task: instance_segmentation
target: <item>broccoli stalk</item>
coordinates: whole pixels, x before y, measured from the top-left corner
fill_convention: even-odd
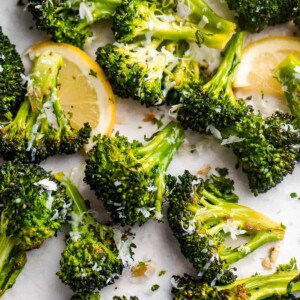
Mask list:
[[[292,55],[286,58],[275,70],[274,74],[281,84],[282,88],[286,95],[287,101],[292,114],[296,117],[300,127],[300,60]]]
[[[1,223],[0,244],[0,254],[1,252],[0,259],[0,297],[10,288],[13,286],[17,278],[23,269],[27,261],[26,252],[19,243],[18,238],[11,236],[7,236],[5,231],[7,226],[3,226]],[[3,219],[3,217],[0,218]]]
[[[88,183],[95,192],[98,198],[104,201],[104,204],[111,214],[112,219],[116,222],[123,224],[144,224],[149,218],[157,219],[161,219],[163,200],[168,193],[169,184],[173,183],[173,178],[165,174],[170,163],[175,153],[183,142],[184,138],[184,132],[179,124],[172,122],[152,136],[152,139],[146,146],[137,141],[129,142],[127,138],[117,134],[113,137],[107,136],[99,136],[95,139],[96,143],[88,155],[84,181]]]
[[[14,45],[10,41],[8,37],[3,34],[1,26],[0,27],[0,75],[0,122],[5,122],[13,117],[19,107],[21,101],[22,95],[22,81],[23,81],[21,76],[24,72],[24,67],[20,56],[17,52]]]
[[[296,270],[291,270],[293,271],[279,272],[274,274],[254,276],[252,277],[238,280],[229,285],[223,286],[211,286],[199,280],[193,278],[187,275],[183,277],[176,276],[172,278],[176,285],[176,286],[172,288],[173,300],[204,300],[213,299],[232,300],[241,299],[250,300],[267,299],[271,300],[288,299],[296,299],[292,294],[292,293],[300,290],[300,271]]]
[[[64,186],[54,179],[51,174],[40,167],[35,165],[28,165],[17,162],[12,163],[8,162],[0,167],[0,198],[1,208],[0,249],[0,296],[12,286],[26,263],[26,250],[37,248],[43,243],[45,239],[53,237],[61,227],[72,204],[66,194]]]
[[[91,25],[99,20],[110,18],[114,13],[117,7],[121,2],[121,0],[91,1],[76,0],[72,1],[46,0],[29,0],[28,9],[36,22],[37,29],[42,30],[47,32],[55,42],[72,44],[78,47],[83,48],[88,38],[92,37],[93,33],[91,29]]]
[[[225,32],[203,28],[200,26],[180,17],[174,13],[162,9],[158,3],[152,1],[142,0],[124,0],[121,5],[117,7],[116,12],[113,18],[113,30],[118,42],[130,42],[137,38],[149,35],[166,40],[184,40],[201,44],[203,43],[209,47],[223,49],[234,32]],[[210,23],[210,17],[213,24],[216,22],[220,22],[222,26],[223,21],[213,13],[209,13],[206,17],[208,23]],[[207,12],[211,12],[209,8]]]
[[[25,162],[39,162],[50,156],[63,153],[68,154],[74,153],[87,142],[91,131],[90,125],[86,124],[78,131],[72,128],[69,121],[62,110],[58,95],[57,79],[62,63],[62,57],[52,52],[48,52],[40,55],[35,61],[33,69],[27,87],[27,96],[21,106],[15,118],[6,126],[1,129],[0,136],[1,142],[0,151],[4,158],[8,160],[17,158]]]
[[[94,293],[106,286],[113,283],[120,275],[124,267],[122,261],[119,257],[119,252],[114,240],[114,230],[108,226],[103,225],[97,221],[89,210],[84,200],[77,189],[70,180],[65,177],[63,173],[59,173],[54,176],[66,186],[67,193],[74,203],[73,211],[71,215],[71,219],[72,230],[66,240],[66,246],[62,254],[60,262],[60,270],[57,274],[64,284],[68,285],[75,292],[91,296]]]
[[[177,113],[177,119],[185,127],[202,133],[206,132],[208,126],[215,125],[218,129],[229,126],[246,114],[249,109],[244,103],[243,99],[236,99],[233,93],[231,85],[235,70],[240,61],[240,59],[243,47],[243,43],[245,34],[242,32],[234,35],[231,40],[226,51],[225,55],[217,72],[209,82],[202,86],[198,86],[186,93],[182,93],[180,104],[174,107],[173,111]]]
[[[228,35],[228,41],[234,33],[236,28],[236,24],[217,15],[207,4],[204,0],[184,0],[180,2],[185,4],[189,8],[190,18],[198,24],[201,20],[205,24],[204,28],[207,28],[213,32],[220,32],[224,33]]]
[[[235,276],[229,268],[230,265],[251,253],[266,243],[283,240],[285,233],[283,226],[271,220],[262,214],[250,208],[228,201],[236,201],[236,196],[233,192],[233,182],[224,177],[220,177],[214,176],[205,181],[192,175],[187,170],[184,175],[179,177],[180,181],[175,187],[170,197],[170,205],[168,213],[168,220],[175,236],[178,240],[181,246],[182,253],[190,260],[204,281],[209,283],[216,282],[221,285],[230,283],[234,281]],[[233,248],[226,246],[224,242],[229,235],[233,241],[240,235],[247,235],[251,239],[238,247]]]

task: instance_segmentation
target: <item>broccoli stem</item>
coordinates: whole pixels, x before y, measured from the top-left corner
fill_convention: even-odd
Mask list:
[[[73,222],[72,225],[72,230],[80,232],[80,227],[83,226],[93,225],[96,226],[100,236],[103,236],[103,229],[100,223],[99,224],[89,212],[88,214],[88,208],[85,201],[80,193],[76,187],[69,178],[65,177],[64,172],[54,174],[54,177],[65,185],[67,195],[72,199],[73,203],[73,212],[77,217],[74,218],[74,215],[72,215]],[[108,254],[110,258],[114,260],[118,260],[118,258],[110,249],[105,246],[102,242],[98,241],[104,251]],[[78,217],[82,220],[78,222]]]
[[[63,172],[58,173],[54,174],[55,179],[65,184],[67,196],[73,200],[73,211],[76,215],[80,215],[89,210],[88,209],[88,208],[85,201],[82,196],[78,190],[69,178],[67,178]]]
[[[227,290],[225,289],[233,290],[238,286],[244,286],[251,295],[246,298],[249,300],[255,300],[264,299],[271,296],[276,295],[285,295],[290,293],[295,292],[300,290],[299,271],[295,269],[295,271],[286,272],[282,272],[268,275],[256,276],[249,278],[238,280],[233,283],[229,285],[220,287],[218,286],[218,290]]]
[[[121,0],[91,1],[84,2],[81,0],[79,1],[75,1],[69,2],[63,7],[56,9],[56,13],[68,12],[70,9],[77,13],[80,9],[80,5],[81,6],[83,2],[85,4],[85,8],[84,8],[86,15],[81,21],[76,28],[82,30],[91,25],[97,21],[103,19],[107,19],[111,17],[114,13],[118,5],[120,5],[122,1]]]
[[[146,172],[152,170],[154,167],[159,166],[161,170],[166,171],[168,166],[177,150],[183,142],[184,138],[184,131],[178,123],[174,122],[170,122],[167,126],[157,133],[149,143],[136,149],[136,152],[139,157],[139,162],[142,164],[143,168]]]
[[[204,17],[208,20],[207,21],[206,27],[216,31],[228,33],[230,39],[236,27],[236,24],[223,18],[219,16],[209,7],[205,1],[201,0],[184,0],[184,4],[188,6],[190,9],[192,13],[197,19],[199,21],[201,21]]]
[[[249,242],[243,245],[242,248],[237,247],[233,249],[229,248],[225,248],[220,251],[219,255],[222,260],[226,260],[226,261],[229,265],[234,263],[238,261],[262,246],[263,245],[271,242],[275,242],[283,239],[284,237],[284,232],[282,231],[260,231],[254,234],[254,235]]]
[[[290,55],[278,66],[274,72],[274,74],[280,82],[282,86],[283,91],[285,92],[288,103],[290,109],[292,113],[297,119],[300,126],[300,60],[294,56]]]
[[[19,110],[14,120],[5,127],[2,130],[3,134],[7,133],[9,131],[12,136],[18,136],[19,131],[24,131],[26,127],[26,122],[30,109],[30,102],[27,100],[25,100],[21,105]]]
[[[224,48],[228,40],[225,38],[223,33],[214,33],[206,29],[202,29],[198,26],[192,23],[187,22],[183,25],[179,25],[174,22],[172,23],[163,22],[154,16],[151,17],[149,23],[151,23],[151,29],[146,27],[147,31],[145,32],[141,31],[140,36],[146,33],[149,31],[153,33],[153,37],[166,39],[167,40],[186,40],[190,42],[194,42],[200,44],[204,44],[209,47],[213,48],[222,49]]]
[[[57,98],[57,82],[58,74],[61,68],[63,61],[61,56],[55,53],[51,52],[47,52],[40,55],[35,61],[31,76],[27,86],[28,94],[28,98],[31,104],[32,110],[34,111],[38,108],[41,112],[44,104],[49,101],[54,102]]]
[[[18,246],[13,249],[13,250],[9,259],[2,269],[0,273],[0,297],[10,288],[13,286],[17,278],[22,271],[27,262],[26,251],[23,249],[18,247]]]
[[[21,272],[27,261],[26,256],[26,251],[19,246],[19,241],[16,237],[6,235],[6,225],[4,220],[2,219],[6,217],[2,214],[0,241],[0,298],[4,294],[6,290],[10,288],[14,283]]]
[[[241,54],[242,56],[243,45],[245,34],[244,32],[239,32],[232,37],[229,43],[224,57],[217,72],[209,82],[205,84],[202,88],[203,91],[212,91],[215,95],[224,94],[228,95],[234,102],[235,98],[231,87],[235,69],[240,62]]]
[[[0,236],[0,254],[1,252],[0,259],[0,272],[1,272],[5,265],[10,259],[10,255],[13,249],[16,245],[17,243],[17,239],[13,237],[9,236],[6,235],[5,230]]]
[[[165,178],[165,173],[173,157],[177,150],[183,142],[185,137],[183,128],[176,122],[171,122],[155,135],[151,141],[146,145],[141,147],[136,150],[139,157],[139,162],[142,164],[144,171],[149,172],[155,168],[157,176],[156,176],[153,183],[157,189],[156,193],[155,206],[155,211],[159,213],[162,211],[162,204],[165,192],[166,187]]]
[[[94,20],[107,19],[111,17],[114,14],[117,7],[118,6],[122,3],[122,0],[108,0],[104,1],[100,1],[102,2],[96,1],[93,3],[94,7],[94,11],[92,11],[92,15]]]

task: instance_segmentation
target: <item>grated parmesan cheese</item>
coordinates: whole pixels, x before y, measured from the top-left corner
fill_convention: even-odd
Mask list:
[[[85,19],[89,22],[93,22],[94,20],[92,13],[92,11],[91,7],[88,6],[85,2],[81,2],[79,8],[79,15],[81,19]]]
[[[240,142],[244,140],[244,138],[240,138],[236,136],[233,135],[231,136],[227,139],[223,139],[221,145],[226,145],[234,143],[236,143]]]
[[[192,11],[190,7],[183,2],[185,1],[178,1],[177,8],[177,15],[183,19],[188,20],[189,20],[189,16],[191,15]]]
[[[42,187],[43,188],[49,191],[57,191],[57,184],[55,182],[51,181],[47,178],[44,179],[39,181],[34,184],[37,185],[41,185]]]
[[[119,251],[118,259],[119,258],[121,259],[124,266],[126,267],[130,266],[133,262],[133,259],[131,253],[131,246],[133,243],[134,236],[132,235],[128,235],[126,240],[123,240],[121,231],[117,229],[114,229],[114,239],[116,246]]]

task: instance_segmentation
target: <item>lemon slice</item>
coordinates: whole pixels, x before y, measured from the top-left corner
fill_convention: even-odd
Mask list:
[[[116,113],[115,100],[111,87],[106,78],[101,68],[84,52],[78,48],[67,44],[58,44],[50,42],[46,42],[31,47],[28,52],[29,56],[32,60],[37,56],[44,52],[51,51],[60,55],[63,57],[63,65],[60,71],[58,80],[59,88],[59,97],[65,113],[69,113],[71,125],[76,129],[80,129],[84,123],[88,122],[92,128],[92,136],[100,133],[108,135],[112,132],[114,126]],[[88,150],[91,146],[91,142],[87,148]]]
[[[275,37],[269,37],[250,44],[245,48],[242,57],[241,62],[236,72],[233,83],[233,87],[248,90],[253,90],[267,94],[276,94],[280,95],[283,94],[280,84],[273,76],[273,71],[279,63],[283,61],[288,56],[292,54],[296,57],[300,59],[300,38],[283,36],[279,36]]]

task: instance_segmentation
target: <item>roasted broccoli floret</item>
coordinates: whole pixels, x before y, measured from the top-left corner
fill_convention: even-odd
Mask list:
[[[236,66],[239,64],[243,47],[244,33],[241,32],[233,36],[229,44],[221,64],[217,72],[209,82],[202,86],[197,86],[182,94],[180,104],[172,108],[172,111],[176,113],[178,121],[185,127],[202,133],[206,132],[208,126],[213,125],[220,129],[231,125],[238,120],[250,110],[250,108],[244,104],[243,99],[236,99],[232,90],[232,80]]]
[[[183,277],[175,276],[173,278],[173,289],[172,287],[173,300],[251,300],[256,300],[260,299],[271,300],[294,300],[298,299],[292,293],[300,290],[300,271],[294,270],[295,271],[282,272],[266,275],[260,275],[238,280],[229,285],[223,286],[212,286],[198,279],[195,279],[188,275]]]
[[[35,61],[33,69],[27,87],[27,95],[16,116],[9,124],[0,129],[0,152],[6,160],[11,160],[16,158],[24,162],[39,162],[50,156],[63,153],[68,154],[76,153],[84,144],[88,142],[91,130],[90,124],[85,124],[79,131],[72,128],[69,120],[62,109],[58,95],[57,79],[62,63],[62,57],[52,52],[47,52],[40,55]]]
[[[282,240],[284,238],[285,230],[282,225],[278,224],[267,217],[252,209],[235,203],[238,198],[233,192],[233,181],[229,179],[221,172],[221,176],[213,176],[206,180],[197,177],[192,175],[187,171],[180,177],[178,182],[169,197],[168,221],[173,232],[180,244],[182,253],[193,265],[202,279],[209,284],[216,284],[221,285],[228,284],[234,281],[236,277],[230,268],[230,265],[236,262],[266,243]],[[250,237],[249,241],[237,247],[233,248],[226,246],[224,242],[227,237],[233,240],[237,239],[239,235],[246,235]]]
[[[186,42],[176,43],[168,43],[155,39],[147,44],[139,42],[132,44],[109,44],[98,49],[97,54],[97,61],[104,70],[116,94],[121,97],[131,97],[148,106],[162,105],[171,102],[178,102],[178,97],[176,92],[187,88],[191,85],[203,83],[203,77],[200,73],[200,65],[195,61],[184,54],[188,48]]]
[[[184,132],[179,124],[172,122],[152,136],[152,139],[146,146],[137,141],[129,142],[127,138],[118,134],[114,136],[98,136],[95,140],[96,143],[93,148],[88,154],[84,180],[95,191],[96,195],[99,199],[104,201],[105,206],[111,214],[113,221],[122,224],[143,224],[149,219],[162,219],[162,213],[163,200],[168,192],[168,186],[172,184],[175,178],[165,173],[176,151],[183,142],[184,138]]]
[[[297,27],[300,28],[300,0],[294,0],[293,16],[292,14],[293,20],[294,22]]]
[[[282,89],[285,93],[291,113],[296,117],[300,127],[300,60],[295,57],[296,56],[291,55],[284,60],[275,70],[274,74],[281,84],[282,85]]]
[[[132,97],[132,98],[140,101],[147,106],[159,105],[165,103],[163,92],[163,80],[164,72],[168,64],[168,59],[164,53],[157,51],[162,41],[156,39],[149,44],[144,46],[140,43],[124,45],[113,45],[109,44],[103,47],[100,47],[97,52],[97,61],[104,71],[113,87],[114,92],[121,97]]]
[[[101,293],[96,293],[92,294],[77,294],[72,296],[70,300],[99,300],[101,299],[100,294]]]
[[[60,43],[66,43],[74,45],[83,49],[83,47],[88,38],[92,37],[93,33],[91,29],[91,25],[99,20],[111,18],[114,13],[116,8],[121,2],[121,0],[90,0],[86,1],[82,0],[74,0],[70,1],[64,0],[29,0],[28,9],[36,22],[37,29],[46,31],[53,41]]]
[[[294,5],[295,0],[230,0],[226,0],[228,7],[236,12],[236,18],[238,22],[239,26],[242,30],[246,30],[252,32],[258,32],[262,30],[267,26],[272,26],[278,24],[284,23],[291,20],[293,11],[295,4]]]
[[[223,49],[233,34],[235,28],[234,24],[228,28],[229,22],[219,17],[201,0],[196,6],[197,1],[191,1],[191,14],[195,9],[195,16],[199,15],[202,17],[194,23],[190,21],[186,18],[182,18],[172,10],[164,8],[164,2],[145,0],[124,0],[121,5],[117,7],[116,12],[113,18],[113,31],[118,42],[130,42],[138,38],[150,36],[166,40],[184,40],[206,45],[213,48]],[[212,28],[204,25],[212,23]],[[202,24],[198,24],[200,20]]]
[[[71,222],[72,228],[66,240],[66,246],[62,254],[60,262],[60,270],[57,274],[64,284],[68,285],[73,291],[85,295],[85,299],[95,299],[92,297],[97,297],[97,294],[91,295],[104,287],[113,283],[119,277],[128,261],[126,260],[131,260],[133,244],[130,244],[128,240],[123,243],[121,233],[117,242],[117,235],[111,227],[99,223],[88,209],[87,205],[77,189],[69,179],[65,178],[63,174],[56,174],[56,178],[65,184],[68,194],[74,203],[74,209],[71,215]],[[121,244],[120,248],[125,252],[120,254],[116,243]],[[126,258],[121,255],[126,256],[125,251],[130,255]],[[125,245],[128,248],[124,249]]]
[[[24,72],[24,67],[20,56],[16,50],[15,46],[11,43],[8,37],[3,34],[1,26],[0,29],[0,121],[6,121],[12,117],[16,112],[19,107],[22,97],[22,81],[23,81],[21,76]]]
[[[300,131],[297,127],[297,119],[291,115],[277,112],[271,116],[264,119],[261,114],[248,114],[240,121],[233,126],[222,131],[223,144],[225,144],[232,149],[237,158],[238,164],[247,175],[250,188],[255,195],[266,192],[280,183],[284,179],[286,175],[292,173],[299,157],[299,147]]]
[[[113,300],[138,300],[140,299],[136,296],[130,296],[129,298],[125,296],[115,296],[114,295]]]
[[[45,239],[53,237],[61,228],[62,224],[65,222],[66,216],[72,205],[71,199],[67,196],[65,187],[50,174],[40,167],[32,164],[23,164],[19,162],[8,162],[0,167],[0,201],[1,207],[0,252],[0,294],[4,293],[6,289],[11,287],[24,266],[26,262],[26,255],[25,251],[37,248],[43,243]]]

